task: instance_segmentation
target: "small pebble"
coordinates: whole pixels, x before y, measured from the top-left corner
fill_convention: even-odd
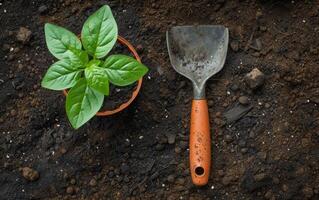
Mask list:
[[[254,177],[255,181],[258,182],[259,182],[265,179],[266,178],[266,174],[264,173],[259,173],[261,174],[256,174]]]
[[[11,116],[16,116],[17,112],[15,109],[12,109],[10,112]]]
[[[231,49],[235,52],[237,52],[239,49],[239,42],[236,40],[235,40],[230,43]]]
[[[248,152],[248,148],[241,148],[241,153],[245,154],[246,153]]]
[[[313,197],[314,193],[313,188],[309,187],[310,186],[305,186],[302,190],[303,193],[307,199],[309,199]]]
[[[167,133],[166,135],[168,143],[169,144],[174,144],[175,142],[176,135],[175,134]]]
[[[16,36],[17,40],[23,43],[24,44],[26,44],[30,40],[32,33],[30,30],[25,27],[20,27],[20,28]]]
[[[181,148],[179,147],[175,147],[175,153],[179,154],[180,152],[181,154]]]
[[[275,184],[279,184],[280,182],[279,178],[275,177],[273,177],[273,183]]]
[[[226,177],[223,177],[222,182],[222,184],[226,186],[230,184],[232,180],[232,177],[228,176],[224,176]]]
[[[272,191],[270,190],[269,190],[265,193],[265,197],[264,195],[265,199],[271,199],[272,195]]]
[[[175,183],[176,181],[176,184],[180,185],[184,185],[186,181],[184,178],[180,178],[176,179]]]
[[[22,174],[22,175],[26,180],[31,181],[35,181],[39,179],[39,173],[35,170],[31,168],[27,167],[22,167],[24,168],[20,168],[20,170]]]
[[[115,174],[113,173],[115,172],[111,171],[108,173],[108,177],[111,178],[113,178]]]
[[[73,185],[77,184],[76,183],[76,180],[75,179],[71,179],[70,183]]]
[[[90,180],[89,185],[93,187],[97,185],[97,182],[94,178]]]
[[[48,11],[48,7],[45,5],[43,5],[39,7],[38,10],[38,11],[40,14],[44,14]]]
[[[214,101],[212,100],[208,100],[208,106],[210,107],[214,105]]]
[[[157,144],[155,147],[156,150],[159,151],[160,151],[164,149],[164,145],[160,144]]]
[[[173,183],[175,179],[175,176],[174,175],[170,175],[167,177],[167,181],[171,183]]]
[[[243,105],[248,105],[249,104],[249,100],[247,96],[242,96],[238,98],[239,103]]]
[[[282,185],[282,190],[285,192],[287,192],[289,188],[287,188],[289,187],[285,184]]]
[[[72,194],[74,193],[74,189],[73,186],[68,186],[66,189],[66,193],[71,195]]]
[[[267,109],[271,107],[272,106],[268,103],[265,103],[265,108],[267,108]]]
[[[236,84],[232,84],[230,88],[233,92],[234,90],[234,92],[239,90],[239,86]]]
[[[218,176],[223,177],[225,173],[224,172],[223,170],[218,170],[217,172]]]
[[[143,51],[144,50],[142,45],[140,44],[136,46],[136,51],[137,49],[138,53],[142,53]]]
[[[232,142],[233,140],[232,136],[228,134],[226,135],[225,136],[225,141],[228,143]]]
[[[251,89],[256,89],[260,87],[264,84],[265,80],[265,76],[258,68],[254,68],[252,71],[247,74],[246,73],[245,80],[246,82]]]

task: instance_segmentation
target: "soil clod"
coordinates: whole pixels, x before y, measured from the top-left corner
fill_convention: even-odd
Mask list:
[[[235,40],[231,42],[230,45],[231,49],[235,52],[237,52],[239,49],[239,42]]]
[[[16,37],[18,41],[23,43],[24,44],[28,43],[30,40],[32,33],[28,28],[24,27],[20,27],[18,32],[16,36]]]
[[[260,87],[264,84],[265,80],[265,76],[258,68],[254,68],[252,71],[247,74],[246,74],[245,78],[246,82],[251,89],[256,89]]]
[[[35,181],[39,179],[39,173],[35,170],[31,168],[27,167],[22,167],[24,168],[20,168],[20,170],[22,174],[23,177],[27,180],[33,182],[31,181]]]

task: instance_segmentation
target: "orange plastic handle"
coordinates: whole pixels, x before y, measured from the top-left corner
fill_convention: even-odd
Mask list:
[[[210,172],[211,162],[211,140],[210,133],[209,116],[207,102],[206,98],[199,100],[193,100],[192,103],[191,117],[190,132],[190,167],[192,180],[195,185],[200,186],[206,185],[208,181]]]

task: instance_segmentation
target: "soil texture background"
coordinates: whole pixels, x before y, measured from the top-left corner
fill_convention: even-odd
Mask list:
[[[247,199],[319,199],[319,55],[319,1],[274,1],[222,0],[214,1],[144,0],[99,1],[81,0],[0,0],[0,199],[9,200],[40,199],[165,199],[173,200],[182,199],[189,200],[216,199],[220,200]],[[50,91],[40,87],[41,78],[55,59],[47,50],[44,37],[44,23],[49,22],[65,27],[79,34],[86,18],[105,3],[111,7],[119,27],[119,34],[131,42],[137,49],[143,62],[151,69],[144,79],[139,96],[127,110],[111,117],[95,117],[79,130],[73,130],[67,120],[64,107],[65,99],[61,92]],[[221,24],[229,28],[230,42],[226,62],[222,71],[208,81],[206,91],[209,106],[212,140],[212,172],[207,186],[199,188],[191,184],[188,157],[189,119],[192,96],[192,83],[174,71],[170,64],[166,47],[165,31],[174,25],[195,25],[199,24]]]

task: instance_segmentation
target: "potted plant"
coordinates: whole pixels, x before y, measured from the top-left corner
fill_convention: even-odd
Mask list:
[[[142,77],[147,73],[148,68],[140,62],[140,58],[132,46],[123,38],[118,35],[118,28],[109,6],[105,5],[87,18],[82,28],[80,39],[73,33],[62,27],[48,23],[45,24],[45,37],[47,46],[52,55],[59,60],[50,66],[42,80],[41,85],[42,87],[53,90],[63,90],[66,97],[66,102],[65,107],[68,118],[72,126],[76,129],[80,127],[88,121],[95,115],[110,115],[125,109],[134,99],[139,91],[142,83]],[[133,92],[132,97],[125,103],[120,106],[115,110],[99,112],[103,104],[105,96],[111,95],[109,88],[110,83],[120,87],[127,86],[136,82],[138,81],[136,88]],[[119,54],[107,56],[117,41],[126,46],[136,58]]]

